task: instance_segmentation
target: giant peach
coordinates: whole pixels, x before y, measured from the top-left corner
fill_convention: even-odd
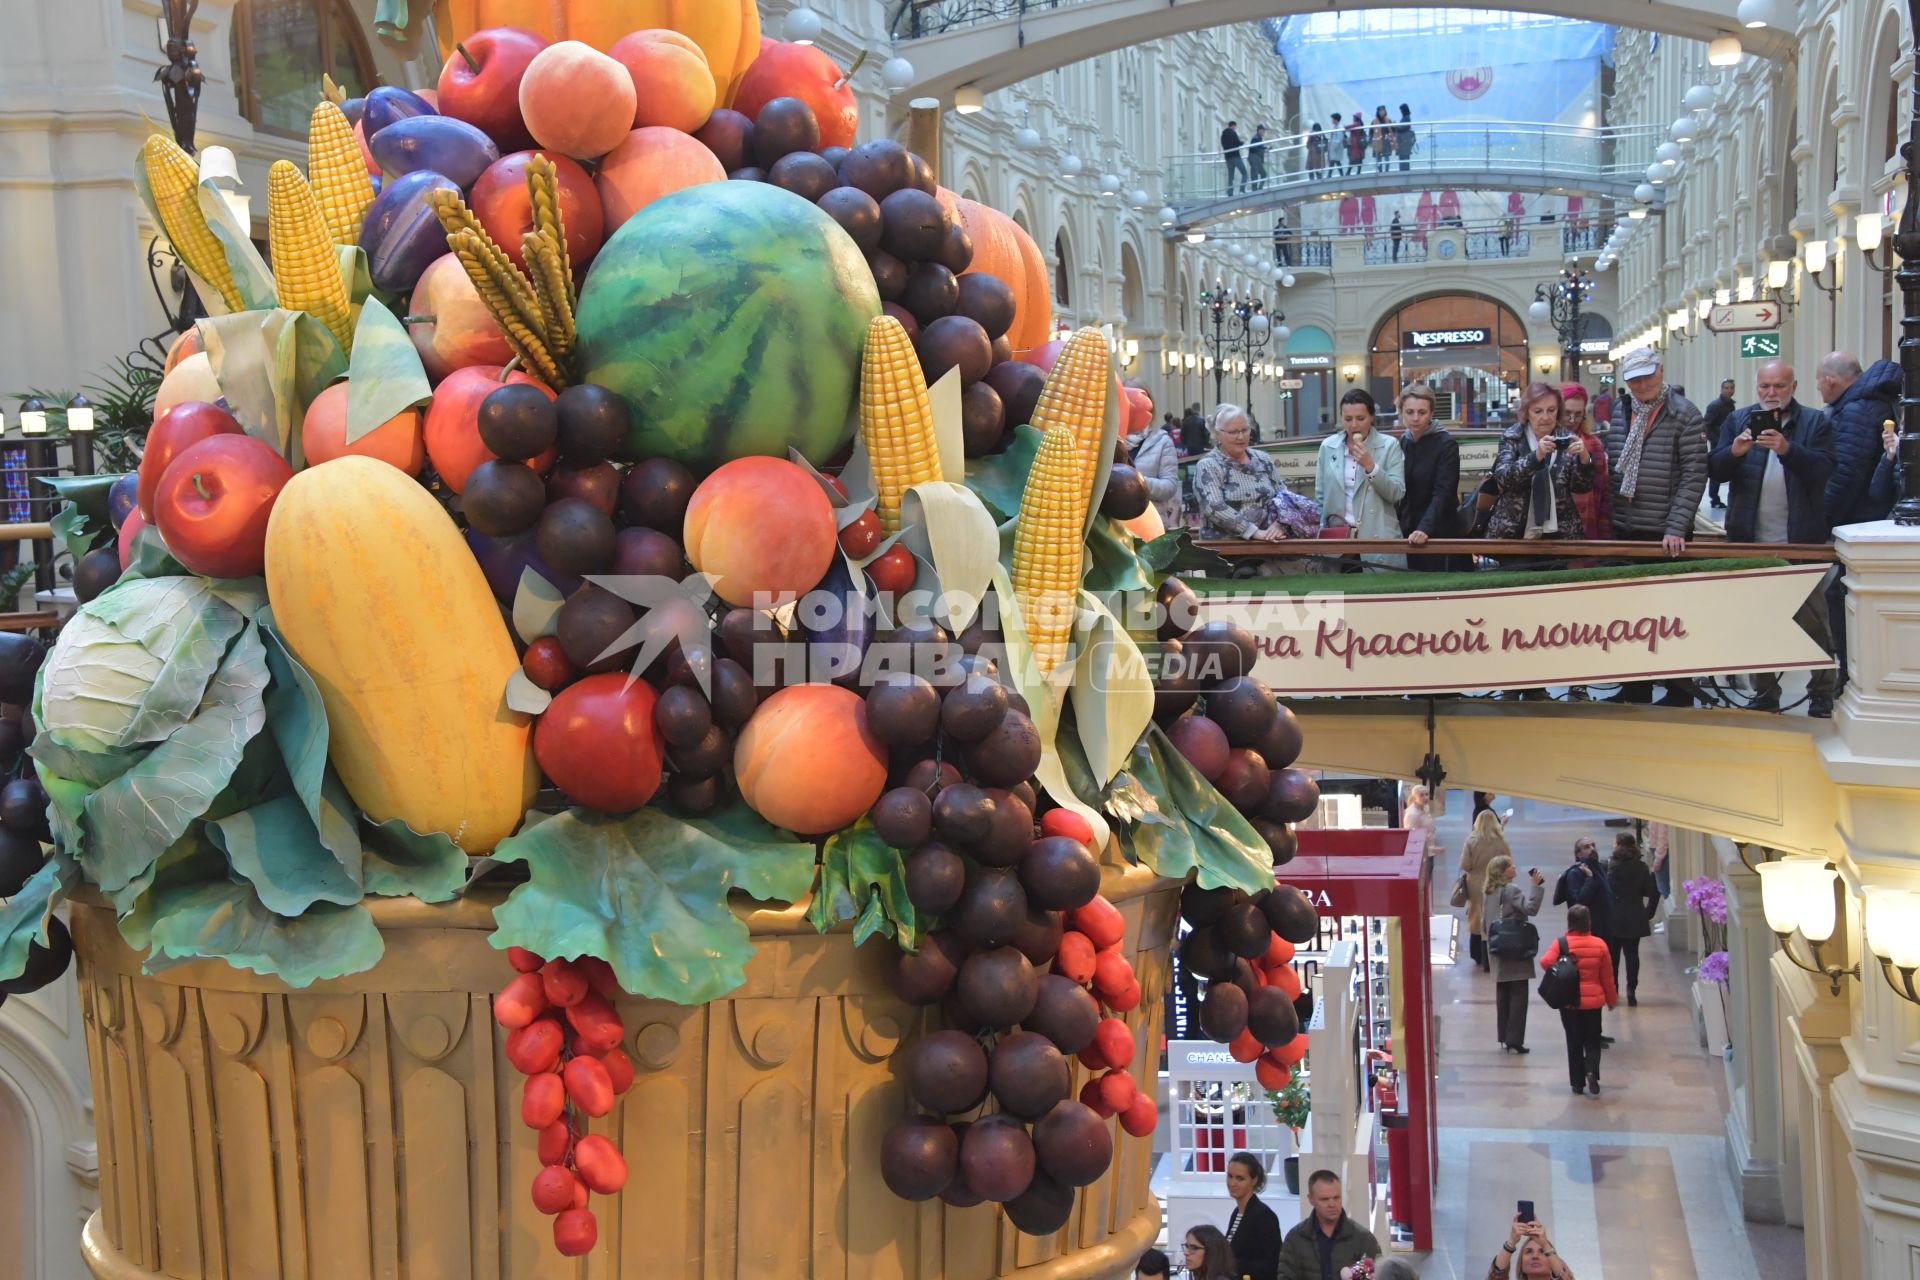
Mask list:
[[[309,405],[303,421],[301,443],[309,467],[347,455],[369,456],[384,461],[410,475],[418,474],[425,460],[421,410],[416,407],[408,407],[352,442],[346,441],[349,385],[344,379],[325,388]]]
[[[455,369],[476,365],[503,365],[514,355],[501,327],[482,301],[458,257],[450,252],[432,261],[415,285],[408,312],[420,318],[409,323],[409,333],[429,377],[437,383]]]
[[[598,157],[613,149],[631,128],[635,110],[634,82],[624,64],[578,40],[563,40],[540,51],[529,64],[519,86],[519,103],[525,126],[542,147],[579,159]]]
[[[662,126],[691,134],[704,124],[716,104],[716,86],[705,53],[691,40],[677,32],[659,29],[633,31],[614,43],[607,53],[627,68],[635,88],[636,104],[633,127]]]
[[[174,405],[190,401],[215,402],[221,399],[222,393],[207,351],[200,350],[182,359],[165,375],[156,391],[153,414],[156,420]]]
[[[726,181],[727,175],[714,153],[693,136],[668,127],[651,126],[635,129],[601,161],[595,181],[607,227],[617,228],[637,211],[664,195],[704,183]]]
[[[696,570],[714,577],[714,590],[723,600],[738,606],[775,607],[794,600],[821,581],[838,550],[834,511],[824,490],[809,472],[785,459],[755,456],[727,462],[703,480],[691,495],[684,519],[684,542],[688,558]]]
[[[802,835],[819,835],[849,826],[875,804],[887,782],[887,751],[867,724],[865,700],[853,691],[832,685],[806,684],[779,689],[760,705],[739,735],[733,756],[740,797],[767,821]]]

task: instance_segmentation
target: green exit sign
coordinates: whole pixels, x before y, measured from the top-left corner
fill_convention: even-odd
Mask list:
[[[1780,335],[1776,332],[1755,332],[1740,335],[1740,354],[1742,358],[1776,358],[1780,355],[1781,347]]]

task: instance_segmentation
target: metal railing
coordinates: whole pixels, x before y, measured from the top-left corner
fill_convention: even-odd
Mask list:
[[[1085,0],[894,0],[890,7],[890,33],[898,39],[911,39],[996,20],[1023,16],[1030,13],[1071,6]]]
[[[1364,175],[1419,182],[1419,175],[1475,173],[1547,177],[1577,183],[1581,178],[1622,182],[1642,175],[1667,131],[1655,126],[1583,127],[1547,122],[1485,121],[1412,121],[1410,144],[1396,122],[1385,126],[1389,155],[1372,154],[1372,125],[1368,132],[1368,152],[1357,164],[1348,160],[1344,132],[1294,133],[1265,138],[1257,161],[1246,143],[1238,155],[1246,171],[1232,170],[1220,149],[1171,157],[1167,162],[1169,201],[1176,209],[1246,195],[1279,191],[1313,195]],[[1400,155],[1401,146],[1410,145],[1409,155]]]

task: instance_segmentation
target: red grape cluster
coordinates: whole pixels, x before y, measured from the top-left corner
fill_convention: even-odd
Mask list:
[[[1316,910],[1299,889],[1285,884],[1254,895],[1228,888],[1203,889],[1191,883],[1182,891],[1181,912],[1191,929],[1179,945],[1179,969],[1190,1000],[1198,1003],[1200,1028],[1209,1039],[1228,1046],[1236,1061],[1255,1064],[1258,1080],[1269,1089],[1283,1088],[1308,1047],[1300,1028],[1312,1012],[1312,1001],[1292,964],[1296,945],[1311,941],[1319,930]]]
[[[733,180],[769,182],[813,202],[843,228],[866,256],[885,311],[899,320],[913,341],[929,386],[950,369],[961,371],[964,448],[969,457],[1002,449],[1012,427],[1029,421],[1046,375],[1038,366],[1016,359],[1008,334],[1015,320],[1016,296],[1008,283],[985,271],[967,272],[976,252],[971,236],[937,194],[939,189],[929,162],[889,138],[879,138],[854,147],[820,146],[820,129],[811,107],[795,97],[768,100],[753,120],[728,109],[717,110],[697,135],[719,158]]]
[[[896,993],[914,1005],[941,1005],[947,1029],[930,1033],[902,1051],[905,1078],[919,1114],[896,1125],[882,1141],[882,1173],[889,1187],[908,1200],[939,1198],[957,1207],[999,1201],[1018,1229],[1043,1236],[1061,1228],[1071,1211],[1074,1188],[1096,1181],[1113,1160],[1111,1116],[1137,1137],[1151,1133],[1158,1117],[1153,1099],[1132,1080],[1134,1037],[1121,1016],[1139,1006],[1143,992],[1122,946],[1125,929],[1120,912],[1101,893],[1092,826],[1067,809],[1040,812],[1030,776],[1039,759],[1038,737],[1026,712],[993,676],[991,662],[975,653],[961,660],[957,681],[943,690],[917,675],[882,679],[868,694],[869,724],[895,750],[900,784],[884,793],[872,813],[878,834],[906,853],[906,892],[918,912],[939,922],[916,953],[902,955],[891,977]],[[1091,1073],[1076,1100],[1070,1058]]]
[[[504,1051],[510,1063],[528,1077],[522,1093],[522,1121],[538,1132],[538,1154],[542,1169],[532,1183],[531,1198],[538,1211],[553,1216],[556,1250],[569,1257],[587,1254],[597,1241],[597,1220],[588,1205],[589,1193],[614,1194],[626,1184],[628,1165],[610,1138],[585,1132],[589,1120],[605,1117],[634,1081],[634,1065],[622,1046],[624,1028],[611,1003],[619,990],[610,965],[596,957],[548,960],[516,946],[507,955],[518,974],[493,1000],[495,1019],[509,1031]]]

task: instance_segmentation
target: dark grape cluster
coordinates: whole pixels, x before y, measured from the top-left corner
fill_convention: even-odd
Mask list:
[[[619,989],[607,962],[594,957],[549,960],[514,946],[507,955],[518,975],[493,999],[495,1020],[509,1031],[504,1051],[509,1062],[527,1077],[522,1093],[522,1121],[537,1132],[540,1169],[531,1186],[531,1199],[538,1211],[555,1217],[555,1245],[563,1256],[581,1256],[591,1251],[597,1239],[597,1220],[588,1205],[590,1193],[609,1195],[619,1192],[628,1179],[627,1163],[613,1142],[603,1135],[586,1133],[587,1121],[609,1115],[616,1099],[632,1086],[636,1069],[622,1046],[625,1031],[612,1003]]]
[[[795,97],[768,100],[754,119],[721,108],[699,134],[736,180],[769,182],[813,202],[839,224],[866,256],[885,311],[899,320],[913,341],[929,386],[952,368],[961,371],[964,450],[973,457],[1002,449],[1012,427],[1029,421],[1046,374],[1037,366],[1016,360],[1008,334],[1015,320],[1016,300],[1012,287],[992,274],[966,271],[975,257],[972,239],[940,199],[930,164],[890,138],[876,139],[851,148],[820,147],[820,129],[809,106]]]
[[[1134,1036],[1121,1016],[1139,1006],[1143,992],[1123,948],[1125,925],[1117,908],[1102,895],[1092,826],[1066,808],[1040,810],[1031,775],[1039,760],[1039,739],[1025,708],[995,679],[992,662],[973,653],[959,662],[956,679],[942,687],[916,674],[885,677],[867,693],[869,726],[895,751],[896,781],[872,811],[877,833],[905,853],[906,892],[919,914],[938,923],[916,953],[902,955],[891,977],[896,993],[914,1005],[940,1005],[947,1028],[925,1035],[902,1051],[903,1076],[919,1113],[895,1126],[882,1141],[882,1173],[889,1187],[904,1198],[967,1206],[994,1200],[1021,1231],[1044,1236],[1061,1228],[1071,1211],[1074,1191],[1104,1174],[1113,1157],[1112,1116],[1137,1137],[1153,1132],[1156,1105],[1131,1076]],[[1073,1059],[1089,1074],[1075,1096]]]
[[[29,710],[36,674],[45,657],[45,645],[25,633],[0,632],[0,751],[0,775],[8,779],[0,788],[0,900],[18,893],[45,863],[45,845],[53,840],[48,821],[48,798],[25,754],[35,730]],[[48,942],[31,942],[23,973],[0,983],[0,1003],[9,995],[35,992],[62,976],[71,962],[73,947],[66,925],[56,916],[48,920]]]
[[[1203,889],[1191,883],[1181,893],[1181,912],[1190,929],[1178,946],[1180,979],[1190,1004],[1198,1008],[1200,1028],[1209,1039],[1228,1046],[1236,1061],[1254,1063],[1259,1081],[1269,1089],[1283,1088],[1307,1047],[1301,1028],[1312,1015],[1312,1001],[1292,963],[1297,945],[1313,941],[1318,929],[1317,913],[1302,891],[1286,883],[1254,895],[1228,888]]]

